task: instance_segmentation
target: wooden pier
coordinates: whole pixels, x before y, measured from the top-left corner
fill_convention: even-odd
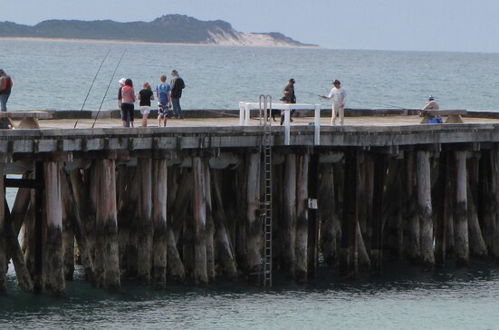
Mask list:
[[[6,202],[0,204],[0,291],[5,292],[8,260],[14,268],[19,286],[25,291],[59,295],[65,292],[66,281],[72,280],[76,263],[81,264],[87,280],[96,286],[113,291],[120,291],[122,278],[133,278],[155,288],[166,288],[169,281],[192,282],[205,285],[219,278],[229,279],[242,278],[257,282],[260,276],[265,249],[262,203],[265,185],[262,175],[264,166],[261,154],[264,132],[259,125],[240,127],[235,119],[170,120],[167,128],[120,128],[118,119],[106,119],[90,130],[90,120],[82,120],[78,129],[72,129],[73,120],[41,121],[39,129],[0,130],[0,169],[5,176],[0,191],[5,201],[5,187],[19,188],[11,209]],[[418,116],[345,118],[345,126],[329,126],[324,118],[320,130],[320,144],[314,142],[315,131],[310,118],[297,118],[291,128],[289,145],[284,144],[284,127],[274,126],[271,133],[272,159],[272,270],[302,282],[312,279],[319,264],[337,270],[342,277],[354,277],[360,273],[381,274],[394,258],[408,260],[426,267],[452,265],[467,266],[473,258],[499,259],[499,119],[465,118],[465,124],[420,125]]]

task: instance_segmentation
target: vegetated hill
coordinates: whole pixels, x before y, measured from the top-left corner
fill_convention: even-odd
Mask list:
[[[294,40],[280,33],[244,33],[236,31],[229,23],[221,20],[209,21],[203,21],[184,15],[165,15],[150,22],[128,22],[124,23],[107,20],[90,21],[70,20],[47,20],[33,26],[22,25],[10,22],[0,22],[0,37],[24,37],[47,38],[88,39],[121,40],[171,43],[185,43],[256,46],[316,46]]]

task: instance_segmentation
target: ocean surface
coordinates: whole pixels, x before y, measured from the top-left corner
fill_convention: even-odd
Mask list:
[[[298,103],[317,103],[322,101],[316,95],[328,93],[333,79],[339,79],[348,93],[347,108],[421,108],[429,94],[436,96],[442,108],[454,108],[476,110],[499,110],[499,54],[426,52],[403,52],[339,50],[304,48],[259,48],[107,42],[30,40],[0,39],[0,67],[11,75],[15,84],[8,107],[13,110],[37,109],[80,110],[99,66],[109,52],[85,105],[86,110],[107,109],[117,109],[116,97],[119,77],[131,78],[138,91],[146,81],[155,87],[161,74],[165,74],[170,78],[171,69],[177,69],[187,85],[182,98],[182,106],[186,109],[238,109],[238,101],[256,101],[260,94],[271,94],[276,101],[282,96],[282,90],[290,77],[296,80],[295,89]],[[124,51],[123,61],[118,63]]]
[[[186,82],[182,103],[184,109],[236,109],[239,101],[256,100],[260,94],[269,94],[278,99],[289,77],[295,79],[298,102],[319,103],[317,95],[327,93],[333,79],[340,79],[348,93],[348,106],[355,108],[420,108],[429,94],[435,95],[443,108],[460,108],[478,110],[499,110],[499,54],[399,52],[283,48],[249,48],[102,42],[80,42],[36,40],[0,40],[0,67],[12,76],[15,84],[8,106],[11,110],[34,109],[80,110],[99,66],[110,50],[86,102],[85,110],[116,109],[117,80],[122,77],[130,77],[138,87],[147,80],[154,86],[162,75],[177,69]],[[489,263],[480,263],[468,268],[429,272],[406,265],[390,265],[382,278],[363,278],[348,282],[339,281],[331,271],[322,270],[318,279],[307,285],[297,285],[277,278],[275,288],[267,291],[248,285],[243,281],[228,283],[219,282],[204,288],[172,284],[166,290],[157,291],[127,281],[121,294],[112,295],[92,287],[81,279],[81,269],[76,272],[77,280],[68,284],[67,297],[55,298],[23,294],[16,288],[13,270],[9,270],[8,297],[0,297],[0,328],[39,329],[43,328],[168,329],[491,329],[499,329],[499,267]],[[126,49],[123,61],[117,67],[120,57]]]

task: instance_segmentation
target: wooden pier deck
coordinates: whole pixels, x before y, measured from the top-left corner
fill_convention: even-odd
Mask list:
[[[239,126],[239,118],[197,118],[169,121],[166,128],[156,127],[156,120],[150,119],[148,128],[122,128],[120,119],[100,119],[92,130],[93,119],[79,119],[78,129],[73,129],[74,119],[40,120],[40,129],[0,130],[0,169],[4,175],[22,174],[22,179],[5,178],[0,184],[4,200],[6,187],[19,187],[12,210],[0,203],[0,291],[5,291],[6,262],[11,259],[22,290],[61,294],[65,292],[65,283],[72,279],[76,261],[80,262],[89,281],[99,287],[118,291],[123,278],[134,278],[146,285],[164,289],[171,280],[206,284],[218,278],[246,278],[254,282],[262,277],[262,264],[270,261],[270,269],[301,281],[312,280],[320,261],[346,278],[363,272],[380,274],[392,256],[430,267],[469,264],[474,257],[499,259],[499,119],[465,117],[464,124],[421,125],[419,116],[382,116],[378,117],[346,117],[344,126],[329,126],[329,118],[321,118],[320,139],[316,140],[311,118],[296,117],[291,127],[289,144],[285,144],[285,127],[273,126],[268,141],[258,120],[250,120],[250,126]],[[272,227],[264,226],[266,215],[272,217]],[[265,156],[265,142],[270,149],[270,157]]]

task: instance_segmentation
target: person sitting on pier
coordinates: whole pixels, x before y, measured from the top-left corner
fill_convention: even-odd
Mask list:
[[[158,101],[158,126],[161,127],[162,125],[166,127],[167,120],[168,114],[168,108],[171,106],[170,101],[170,95],[171,89],[170,85],[166,82],[167,78],[165,74],[160,77],[160,84],[156,88],[156,94]]]
[[[332,112],[331,125],[335,125],[336,118],[339,114],[340,120],[340,124],[343,125],[344,121],[344,112],[345,106],[346,92],[341,86],[341,82],[338,80],[334,80],[332,88],[327,96],[321,96],[322,98],[332,100]]]
[[[439,110],[439,106],[437,102],[434,97],[435,96],[430,95],[427,102],[423,108],[421,109],[424,111]],[[428,119],[428,123],[442,123],[441,119],[438,115],[434,115],[430,113],[424,114]]]

